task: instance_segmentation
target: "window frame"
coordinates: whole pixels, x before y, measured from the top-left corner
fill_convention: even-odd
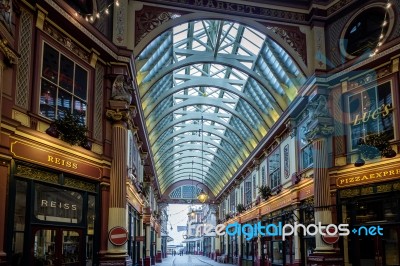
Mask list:
[[[245,203],[244,205],[246,206],[252,203],[252,183],[251,178],[247,178],[244,182],[244,197]]]
[[[35,74],[37,78],[37,85],[39,89],[35,91],[37,92],[36,100],[38,105],[36,111],[39,116],[47,120],[52,121],[58,118],[58,113],[59,107],[57,103],[58,99],[59,90],[62,90],[70,95],[72,100],[70,108],[71,112],[74,112],[74,99],[76,98],[80,101],[85,103],[86,105],[84,120],[85,122],[85,126],[89,128],[89,127],[92,122],[90,118],[91,116],[92,101],[91,99],[93,95],[93,84],[92,80],[94,73],[94,69],[86,62],[80,58],[73,54],[64,47],[58,44],[47,38],[40,36],[38,43],[40,48],[40,58],[38,63],[38,67]],[[61,56],[63,56],[74,64],[74,77],[75,79],[76,65],[86,72],[86,99],[83,99],[74,92],[76,91],[71,92],[61,86],[59,81],[60,71]],[[58,52],[58,71],[57,84],[51,81],[43,75],[45,45],[47,45]],[[45,115],[41,113],[41,104],[42,88],[43,80],[47,81],[47,82],[55,87],[57,91],[56,94],[54,107],[55,109],[54,119]]]
[[[309,142],[306,138],[307,126],[306,127],[307,121],[306,119],[306,121],[302,121],[301,125],[299,127],[298,134],[298,138],[299,142],[298,143],[299,149],[298,154],[300,159],[299,166],[301,171],[311,168],[313,165],[313,149],[312,142]],[[304,158],[305,150],[308,149],[311,155],[307,157],[309,158],[308,162],[309,161],[308,165],[304,165]],[[304,133],[304,137],[303,139],[303,135]]]
[[[398,127],[396,119],[397,119],[397,113],[396,109],[397,105],[397,97],[394,92],[394,87],[395,81],[391,78],[389,79],[379,80],[375,80],[367,86],[361,86],[356,89],[350,91],[345,95],[344,100],[344,104],[346,112],[346,118],[345,116],[346,125],[347,141],[346,141],[348,148],[348,152],[354,152],[358,151],[358,148],[353,148],[352,133],[353,131],[352,126],[355,121],[351,118],[350,98],[355,95],[360,94],[361,95],[369,90],[374,89],[376,98],[375,99],[375,103],[378,109],[379,107],[379,100],[377,95],[378,87],[381,86],[385,86],[386,83],[389,83],[391,98],[391,108],[390,113],[392,122],[393,138],[388,140],[390,141],[396,139],[397,133],[397,127]],[[374,133],[368,134],[365,133],[365,129],[363,135],[364,138],[369,135],[374,134]],[[361,124],[365,124],[362,121],[362,112],[360,118]],[[384,131],[379,130],[377,133],[381,133]],[[381,115],[376,119],[378,120]],[[380,123],[377,120],[376,123]]]
[[[267,157],[267,165],[268,173],[267,177],[270,185],[270,187],[272,190],[276,188],[281,185],[282,185],[282,181],[281,168],[282,167],[281,162],[281,157],[280,146],[277,146]],[[274,155],[278,160],[277,167],[271,171],[270,166],[271,163],[270,160]],[[275,178],[278,179],[278,182],[274,182],[277,185],[273,185],[273,177],[275,180]],[[276,177],[272,175],[276,175],[278,177]]]

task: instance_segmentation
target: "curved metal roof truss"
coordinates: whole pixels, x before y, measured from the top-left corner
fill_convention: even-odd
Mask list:
[[[228,21],[212,20],[191,21],[175,27],[159,36],[141,52],[136,59],[137,79],[141,101],[161,191],[163,193],[175,182],[192,178],[207,185],[214,195],[217,195],[277,120],[297,94],[297,90],[305,81],[305,77],[286,51],[268,36],[243,25]]]

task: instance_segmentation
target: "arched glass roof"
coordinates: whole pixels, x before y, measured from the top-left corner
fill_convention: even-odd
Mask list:
[[[297,89],[306,81],[304,76],[287,52],[268,36],[238,23],[216,20],[203,20],[185,23],[165,32],[152,41],[136,58],[136,66],[140,97],[160,187],[162,194],[172,183],[183,180],[193,179],[204,183],[216,196],[280,116],[297,94]]]

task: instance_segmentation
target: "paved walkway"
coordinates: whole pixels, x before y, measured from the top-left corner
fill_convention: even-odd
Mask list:
[[[227,264],[219,263],[207,257],[199,255],[193,255],[173,256],[169,255],[168,257],[163,259],[162,263],[156,263],[156,266],[235,266],[232,264]]]

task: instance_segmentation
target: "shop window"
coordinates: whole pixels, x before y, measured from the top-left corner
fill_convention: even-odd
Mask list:
[[[253,180],[252,178],[253,182],[252,181],[253,185],[253,198],[256,198],[256,191],[257,193],[256,188],[257,188],[256,185],[256,175],[253,175]]]
[[[359,201],[351,203],[347,207],[347,217],[350,217],[354,213],[355,216],[352,222],[354,224],[362,224],[376,221],[391,222],[399,222],[399,200],[395,198],[392,199],[382,200],[381,199],[369,201]]]
[[[300,142],[300,148],[301,164],[301,168],[304,169],[311,167],[313,163],[313,158],[312,143],[308,141],[307,137],[306,136],[307,129],[305,126],[301,127],[300,128],[299,136]]]
[[[280,185],[281,185],[280,163],[280,156],[279,149],[276,149],[268,158],[269,175],[271,184],[271,189],[273,189]]]
[[[281,264],[283,264],[283,258],[284,260],[283,253],[283,241],[273,241],[272,244],[272,263]]]
[[[251,204],[252,200],[251,187],[251,181],[246,181],[245,184],[245,204],[246,206],[250,204]]]
[[[45,221],[68,223],[76,224],[81,222],[82,218],[82,212],[83,198],[81,193],[63,189],[60,189],[36,183],[35,188],[34,215],[38,220]]]
[[[243,204],[244,200],[244,193],[243,186],[241,186],[240,192],[241,190],[240,194],[241,198],[241,202],[239,202]]]
[[[394,139],[393,114],[393,106],[391,88],[391,82],[387,82],[375,87],[374,87],[352,95],[348,97],[348,106],[350,122],[349,134],[351,143],[351,149],[357,149],[360,139],[364,139],[371,134],[383,133],[388,140]]]
[[[235,191],[232,191],[230,195],[230,210],[233,214],[234,213],[236,212],[235,197]]]
[[[266,185],[266,177],[265,166],[262,166],[261,171],[261,183],[260,187],[262,185]]]
[[[87,103],[88,72],[73,61],[47,44],[44,44],[43,53],[43,60],[41,72],[41,85],[40,108],[40,114],[48,118],[53,120],[64,116],[65,113],[73,113],[80,116],[82,125],[86,123]]]

